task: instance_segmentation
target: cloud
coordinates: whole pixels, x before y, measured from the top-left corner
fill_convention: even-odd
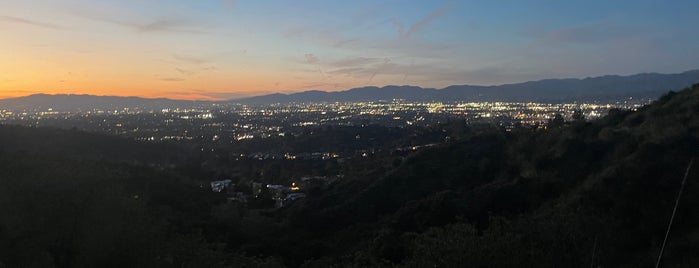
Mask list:
[[[178,82],[185,81],[185,79],[183,78],[171,77],[167,77],[165,78],[161,78],[158,80],[169,82]]]
[[[361,40],[360,38],[349,38],[351,39],[347,39],[338,41],[334,44],[333,43],[333,47],[340,48],[338,47],[343,47],[349,44],[357,42]]]
[[[114,21],[110,21],[110,22],[126,27],[130,28],[137,32],[142,33],[176,33],[199,34],[208,34],[209,32],[204,31],[196,29],[192,27],[192,22],[182,18],[160,18],[162,19],[151,20],[153,21],[142,23],[130,22]]]
[[[327,75],[319,63],[319,58],[313,54],[309,53],[304,55],[305,59],[308,64],[315,65],[317,68],[317,72],[321,74],[321,75],[325,80],[328,76]]]
[[[542,77],[541,75],[529,72],[528,69],[524,69],[503,65],[496,65],[477,68],[469,68],[465,66],[454,66],[439,61],[419,62],[413,59],[409,60],[393,60],[386,58],[377,63],[360,65],[329,70],[327,73],[334,76],[347,76],[351,77],[356,81],[363,79],[367,79],[367,84],[374,82],[381,76],[385,77],[381,81],[393,81],[390,83],[402,84],[419,83],[445,86],[453,84],[473,83],[480,84],[494,84],[502,82],[513,82],[524,81],[530,78],[535,78]]]
[[[184,63],[193,64],[204,64],[210,62],[210,60],[206,58],[202,57],[198,57],[189,55],[173,54],[172,53],[172,57],[176,60]]]
[[[0,16],[0,22],[2,21],[12,23],[22,24],[34,26],[44,28],[58,30],[64,29],[64,27],[55,24],[36,21],[23,18],[16,17],[10,16]]]
[[[354,52],[370,50],[380,54],[391,54],[395,56],[403,56],[427,58],[447,58],[453,56],[451,51],[454,46],[443,42],[439,43],[433,43],[428,40],[420,40],[412,37],[431,23],[448,13],[453,5],[449,2],[432,11],[411,25],[407,26],[396,17],[386,19],[379,17],[386,13],[378,10],[361,14],[361,19],[355,19],[359,22],[342,26],[329,27],[324,25],[309,25],[293,27],[283,33],[286,38],[301,39],[305,42],[310,40],[330,48],[339,48]],[[384,35],[373,38],[362,38],[361,33],[376,32],[370,28],[392,26],[397,30],[399,36]]]
[[[317,67],[317,68],[304,70],[307,72],[320,72],[324,79],[334,75],[347,76],[369,79],[370,83],[374,78],[375,76],[382,72],[385,68],[389,68],[391,65],[391,58],[365,57],[352,57],[330,60],[326,60],[321,63],[319,59],[312,54],[307,54],[308,56],[306,62]]]
[[[414,34],[430,23],[432,21],[442,16],[448,11],[452,4],[446,4],[431,13],[416,23],[412,25],[406,30],[404,24],[400,22],[397,18],[391,18],[391,23],[396,27],[400,37],[404,39],[410,38]]]
[[[319,62],[319,58],[313,54],[309,53],[304,55],[305,59],[306,62],[310,64],[315,64]]]
[[[548,32],[536,32],[531,35],[545,43],[558,45],[564,43],[586,44],[601,43],[616,40],[623,40],[633,36],[634,35],[634,31],[630,29],[623,29],[614,25],[602,23],[593,23],[595,24],[578,25],[556,29]]]
[[[143,21],[129,21],[122,19],[117,19],[112,15],[100,14],[96,14],[96,12],[75,12],[75,15],[91,20],[105,22],[121,26],[140,33],[176,33],[199,34],[209,34],[209,32],[194,28],[194,22],[182,17],[167,17],[154,19],[150,19]]]
[[[391,23],[396,27],[399,34],[399,36],[403,36],[405,33],[405,27],[398,19],[394,17],[395,18],[391,18]]]
[[[305,26],[297,26],[288,28],[282,32],[283,37],[290,39],[294,39],[315,42],[331,48],[356,49],[361,47],[363,42],[361,41],[367,41],[356,36],[355,33],[350,33],[353,27],[340,27],[328,28],[324,26],[312,25],[307,25]]]
[[[342,68],[329,71],[328,70],[328,74],[335,75],[351,75],[359,73],[363,73],[366,69],[367,68],[359,67],[353,67],[349,68]]]
[[[415,24],[410,27],[404,34],[404,37],[408,38],[416,32],[418,31],[433,20],[442,16],[449,9],[451,5],[447,4],[436,10]]]
[[[129,26],[139,32],[146,33],[168,32],[177,33],[204,34],[206,32],[190,28],[190,23],[186,20],[179,18],[162,18],[146,23],[121,23],[121,25]]]
[[[405,84],[405,82],[407,79],[410,73],[411,72],[406,71],[403,78],[401,82],[401,84]],[[409,67],[410,68],[411,68],[415,65],[415,61],[413,58]]]
[[[380,72],[383,72],[384,70],[384,69],[388,68],[391,61],[391,59],[387,58],[385,58],[382,64],[374,66],[376,67],[375,70],[370,77],[368,83],[371,83],[376,75]]]
[[[184,69],[176,67],[177,68],[174,68],[176,71],[184,75],[193,75],[197,73],[194,71]]]
[[[382,60],[381,58],[369,57],[352,57],[350,58],[342,59],[329,62],[328,65],[335,67],[339,67],[360,66],[381,62]]]

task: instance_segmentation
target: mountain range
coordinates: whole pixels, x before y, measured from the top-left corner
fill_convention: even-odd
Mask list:
[[[310,91],[288,94],[274,94],[238,99],[234,101],[249,104],[262,104],[300,102],[350,102],[401,99],[408,101],[502,101],[527,102],[533,101],[546,102],[608,100],[614,101],[630,98],[656,98],[662,94],[673,89],[688,87],[695,83],[699,82],[699,69],[676,74],[645,73],[627,76],[611,75],[580,79],[550,79],[492,86],[455,85],[440,89],[426,88],[411,86],[362,87],[338,92]]]
[[[579,79],[550,79],[492,86],[455,85],[440,89],[405,86],[364,87],[334,92],[314,90],[288,94],[281,93],[250,97],[217,102],[176,100],[162,98],[154,99],[145,98],[83,95],[60,95],[37,94],[25,97],[5,99],[0,100],[0,109],[15,110],[44,109],[52,108],[57,111],[86,111],[95,109],[110,110],[127,108],[138,108],[144,110],[157,110],[176,107],[183,108],[207,106],[217,103],[235,103],[256,105],[279,103],[343,102],[386,101],[401,99],[407,101],[477,101],[538,102],[593,101],[618,101],[630,98],[649,98],[653,99],[670,90],[687,87],[699,82],[699,69],[673,74],[645,73],[627,76],[610,75]]]
[[[26,97],[12,98],[4,99],[0,100],[0,109],[13,110],[42,110],[51,109],[55,111],[89,111],[97,109],[100,110],[120,110],[124,108],[147,110],[158,110],[175,107],[184,108],[193,107],[199,105],[203,105],[210,104],[210,102],[204,101],[175,100],[163,98],[151,98],[129,97],[82,95],[70,94],[60,94],[56,95],[42,94],[35,94]]]

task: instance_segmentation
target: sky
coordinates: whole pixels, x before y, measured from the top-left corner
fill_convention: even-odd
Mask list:
[[[699,1],[589,0],[584,1],[534,0],[468,1],[357,0],[351,1],[305,0],[0,0],[0,99],[38,93],[59,94],[82,94],[218,100],[273,93],[288,93],[309,90],[337,91],[366,86],[405,85],[438,88],[459,84],[492,85],[550,78],[580,78],[610,74],[623,75],[646,72],[675,73],[699,68],[699,38],[695,28],[699,23]]]

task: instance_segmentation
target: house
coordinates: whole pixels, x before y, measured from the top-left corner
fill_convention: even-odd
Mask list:
[[[289,205],[295,201],[296,200],[306,197],[305,193],[301,193],[299,192],[297,193],[290,193],[285,196],[287,197],[281,198],[275,198],[275,207],[278,208],[284,207]]]
[[[230,179],[228,179],[226,180],[212,181],[210,184],[212,192],[222,192],[223,190],[232,189],[234,185]]]
[[[227,197],[227,201],[230,202],[234,202],[247,203],[247,196],[242,192],[236,192],[231,195],[232,196]]]

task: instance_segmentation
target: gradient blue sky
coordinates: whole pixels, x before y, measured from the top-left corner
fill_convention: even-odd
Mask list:
[[[292,92],[312,89],[339,90],[368,85],[406,84],[438,88],[454,84],[500,84],[547,78],[576,77],[647,72],[678,72],[699,68],[699,39],[695,29],[699,22],[699,1],[363,1],[200,0],[196,1],[172,0],[2,0],[0,6],[0,98],[26,95],[34,93],[82,93],[102,95],[128,95],[196,99],[218,99],[278,92]]]

